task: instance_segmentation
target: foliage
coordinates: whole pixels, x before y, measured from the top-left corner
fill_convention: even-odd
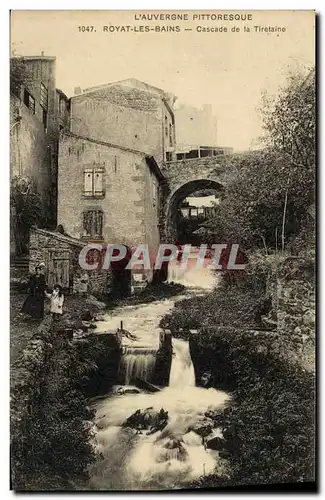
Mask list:
[[[315,421],[315,382],[313,373],[307,371],[290,357],[290,348],[298,351],[302,340],[290,330],[262,330],[260,324],[261,315],[272,314],[272,303],[267,282],[275,279],[277,270],[284,260],[283,256],[266,256],[260,253],[254,255],[246,269],[246,275],[236,281],[223,280],[217,289],[207,295],[185,300],[176,304],[173,312],[162,319],[161,326],[171,329],[175,337],[188,338],[190,328],[199,329],[199,335],[190,338],[190,347],[197,378],[208,373],[211,386],[232,392],[233,402],[221,415],[216,416],[216,427],[221,427],[224,435],[223,457],[228,459],[230,476],[209,475],[194,482],[191,487],[197,488],[222,487],[308,481],[313,481],[315,474]]]
[[[315,405],[315,384],[314,375],[303,370],[299,365],[286,363],[279,355],[279,345],[276,334],[255,336],[251,333],[231,330],[227,336],[226,331],[216,332],[213,341],[209,332],[208,337],[203,333],[199,340],[205,343],[206,338],[210,339],[210,347],[214,346],[214,368],[215,384],[226,373],[228,382],[234,390],[233,396],[236,403],[226,409],[218,423],[222,428],[225,439],[224,448],[227,452],[231,473],[228,485],[271,484],[290,482],[314,481],[315,451],[314,421]],[[204,487],[213,481],[213,477],[200,481],[200,487]],[[220,359],[222,364],[217,369]]]
[[[297,234],[307,210],[314,202],[315,166],[315,72],[310,72],[307,78],[301,75],[290,77],[286,85],[277,97],[265,97],[262,111],[266,135],[265,140],[265,149],[240,156],[234,165],[235,176],[229,182],[221,204],[214,218],[206,224],[207,228],[213,231],[219,240],[240,243],[247,248],[281,248],[281,235],[285,201],[287,196],[287,204],[285,216],[285,240]]]
[[[30,74],[27,66],[23,57],[12,57],[10,60],[10,91],[18,97],[20,97],[20,91],[22,85],[28,88],[28,86],[31,80]]]
[[[71,490],[83,484],[88,478],[87,468],[97,457],[92,442],[93,438],[92,425],[93,411],[88,407],[86,398],[81,389],[82,380],[96,368],[89,358],[85,359],[83,352],[72,342],[54,332],[47,333],[45,340],[43,331],[42,340],[34,341],[37,345],[36,350],[25,353],[23,363],[33,376],[22,382],[21,387],[17,387],[13,395],[11,432],[12,438],[11,448],[13,488],[19,491],[37,491],[66,489]]]
[[[16,229],[15,233],[16,239],[17,253],[20,254],[24,253],[28,240],[28,235],[31,227],[37,223],[41,225],[45,218],[42,209],[41,197],[37,191],[35,184],[31,179],[27,177],[16,176],[12,178],[11,184],[10,201],[11,206],[15,208],[15,215]]]

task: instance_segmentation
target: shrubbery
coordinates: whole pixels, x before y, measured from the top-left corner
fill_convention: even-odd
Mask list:
[[[77,345],[55,333],[42,331],[41,339],[34,340],[20,361],[26,368],[26,377],[13,391],[11,412],[12,418],[11,435],[12,484],[15,491],[70,490],[81,489],[88,477],[87,472],[88,467],[96,458],[96,453],[93,445],[92,420],[94,413],[88,406],[87,400],[81,388],[84,379],[90,371],[96,369],[90,358],[86,359]]]
[[[229,460],[230,477],[222,477],[215,475],[201,478],[191,485],[196,488],[284,483],[314,480],[315,448],[314,434],[315,396],[315,385],[314,374],[306,371],[298,363],[288,363],[287,347],[299,349],[298,339],[295,347],[290,330],[281,336],[277,330],[261,330],[260,320],[262,315],[272,315],[272,298],[269,294],[268,280],[275,280],[277,267],[284,257],[257,255],[252,257],[245,276],[235,282],[223,280],[217,288],[208,295],[185,300],[176,304],[173,312],[162,319],[161,325],[172,330],[174,337],[188,338],[190,328],[199,329],[198,334],[190,338],[190,347],[198,384],[207,373],[210,386],[232,392],[233,402],[216,421],[216,427],[222,427],[225,439],[223,455]]]

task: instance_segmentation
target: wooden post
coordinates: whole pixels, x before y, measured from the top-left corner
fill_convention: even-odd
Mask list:
[[[285,222],[287,205],[288,191],[288,189],[287,189],[285,194],[285,198],[283,214],[282,225],[282,232],[281,236],[282,242],[282,252],[284,252],[285,246]]]

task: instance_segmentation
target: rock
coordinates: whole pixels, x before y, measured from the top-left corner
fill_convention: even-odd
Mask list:
[[[201,382],[203,387],[207,387],[211,384],[212,378],[212,377],[211,373],[207,372],[204,372],[201,377]]]
[[[137,388],[133,387],[135,388],[130,388],[124,389],[124,394],[139,394],[141,391]]]
[[[138,388],[134,387],[134,388],[132,387],[128,388],[120,387],[116,390],[116,394],[120,395],[129,394],[137,394],[141,392]]]
[[[199,422],[189,428],[188,431],[192,431],[199,435],[199,436],[204,437],[205,437],[212,433],[211,432],[213,428],[212,422],[209,420],[205,421]]]
[[[206,448],[214,450],[223,450],[225,447],[225,441],[224,439],[217,436],[206,440]]]
[[[91,311],[88,310],[84,311],[81,315],[81,320],[84,321],[89,321],[93,320],[93,315],[89,312]]]
[[[89,328],[90,329],[97,329],[97,325],[93,323],[90,323]]]
[[[139,409],[127,419],[122,425],[125,427],[130,427],[137,430],[149,430],[148,435],[163,429],[167,425],[168,421],[168,412],[161,409],[159,412],[152,409],[152,408],[148,408],[144,410]]]
[[[104,315],[102,314],[96,314],[93,319],[96,321],[104,321],[105,319]]]
[[[88,304],[93,306],[99,309],[104,309],[106,308],[106,304],[96,299],[94,296],[90,295],[86,300],[85,302]]]

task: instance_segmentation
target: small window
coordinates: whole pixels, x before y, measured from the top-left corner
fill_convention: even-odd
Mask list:
[[[60,98],[59,103],[59,113],[62,118],[67,110],[67,108],[65,100],[62,98]]]
[[[41,84],[40,99],[40,103],[43,109],[47,110],[48,108],[48,91],[46,87],[45,87],[42,82]]]
[[[172,161],[172,152],[166,152],[166,160],[167,162]]]
[[[42,111],[43,111],[42,121],[43,121],[44,128],[46,131],[47,127],[47,112],[44,108]]]
[[[24,91],[24,103],[35,115],[35,100],[32,96],[28,91],[26,88]]]
[[[84,196],[104,196],[103,176],[104,170],[101,168],[95,168],[93,169],[85,169],[84,174]]]
[[[167,138],[168,136],[168,119],[166,115],[165,117],[165,134]]]
[[[169,142],[170,146],[173,146],[173,129],[172,124],[169,124]]]
[[[98,239],[102,239],[103,219],[103,212],[100,210],[90,210],[92,211],[87,211],[83,213],[83,237],[88,237]]]

